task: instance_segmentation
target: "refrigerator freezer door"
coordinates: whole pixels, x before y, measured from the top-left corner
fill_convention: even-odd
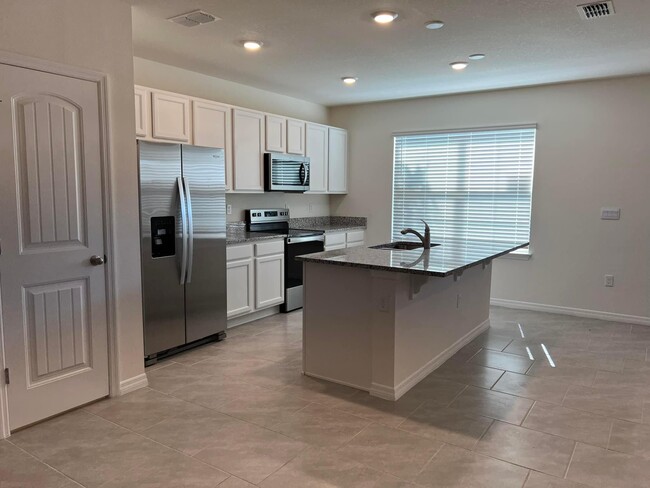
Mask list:
[[[180,210],[179,186],[177,180],[181,175],[181,146],[176,144],[151,143],[139,141],[141,229],[141,250],[143,282],[144,332],[145,355],[148,356],[186,343],[185,323],[185,293],[180,273],[183,244],[182,226],[185,225]],[[170,243],[170,232],[174,237]],[[156,234],[152,236],[152,228]]]
[[[188,205],[190,233],[186,289],[186,330],[187,342],[198,340],[226,329],[226,241],[225,158],[223,149],[206,148],[182,145],[183,165],[183,177]]]

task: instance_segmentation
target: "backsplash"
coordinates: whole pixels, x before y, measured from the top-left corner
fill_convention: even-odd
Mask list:
[[[253,194],[236,194],[234,193],[226,195],[226,203],[232,206],[232,214],[227,216],[227,221],[232,222],[243,221],[245,217],[244,210],[254,208],[289,208],[292,216],[297,217],[327,216],[330,214],[329,195],[321,194],[304,194],[273,192]]]
[[[300,228],[317,228],[320,226],[327,228],[340,226],[345,227],[366,227],[367,223],[367,217],[326,216],[325,216],[323,217],[299,217],[290,219],[290,227],[299,229]]]

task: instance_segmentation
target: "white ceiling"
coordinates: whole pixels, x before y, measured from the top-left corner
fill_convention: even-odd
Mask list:
[[[650,72],[650,0],[614,0],[616,14],[611,17],[587,21],[580,18],[575,6],[584,0],[185,0],[132,0],[134,55],[268,90],[328,105],[332,105],[483,90]],[[189,28],[173,24],[165,19],[200,8],[219,17],[220,21]],[[395,10],[400,15],[392,25],[380,26],[372,21],[370,14],[381,9]],[[463,72],[451,71],[449,63],[483,51],[488,57],[481,61],[475,61]],[[246,52],[238,42],[245,38],[261,39],[266,44],[259,53]],[[446,24],[442,30],[431,31],[424,28],[425,21],[441,18]],[[355,87],[344,86],[339,79],[346,75],[358,76],[359,80]]]

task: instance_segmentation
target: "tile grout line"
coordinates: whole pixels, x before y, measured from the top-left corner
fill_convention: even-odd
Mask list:
[[[608,450],[610,449],[609,445],[610,447],[611,438],[614,426],[614,423],[616,419],[611,419],[610,427],[608,435],[608,439],[606,445],[606,449]]]
[[[574,445],[571,456],[568,463],[563,476],[563,479],[567,479],[567,476],[572,462],[577,448],[578,442],[576,441],[574,441]]]
[[[48,467],[65,478],[71,481],[77,485],[86,488],[86,485],[84,485],[62,472],[53,466],[52,466],[40,458],[11,441],[9,437],[3,440],[5,440],[19,450],[43,465]]]
[[[524,426],[523,425],[529,416],[538,401],[537,400],[533,400],[533,402],[520,424],[517,425],[522,426]]]
[[[422,467],[415,476],[414,479],[416,479],[423,473],[426,468],[433,460],[442,450],[445,446],[450,445],[446,443],[441,441],[440,440],[441,443],[440,447],[435,452]]]

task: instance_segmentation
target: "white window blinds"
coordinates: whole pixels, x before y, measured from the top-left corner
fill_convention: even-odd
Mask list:
[[[530,234],[531,205],[536,127],[523,127],[396,135],[394,142],[393,215],[392,231],[394,239],[405,239],[400,233],[402,228],[410,227],[422,232],[422,218],[430,225],[432,242],[442,242],[450,240],[483,240],[497,242],[528,242]]]

